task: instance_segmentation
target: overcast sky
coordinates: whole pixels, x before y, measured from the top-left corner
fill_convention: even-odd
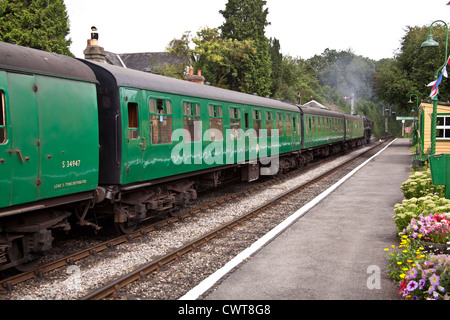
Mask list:
[[[351,49],[354,53],[376,60],[393,57],[400,46],[401,39],[405,34],[406,26],[420,26],[429,25],[435,20],[450,21],[450,9],[449,0],[376,0],[372,1],[352,0],[267,0],[267,6],[269,10],[268,21],[272,24],[266,28],[266,36],[279,38],[283,54],[306,59],[323,52],[326,48],[340,50]],[[204,27],[219,27],[224,21],[219,11],[224,9],[228,0],[68,0],[64,0],[70,20],[70,37],[73,42],[70,50],[77,57],[84,58],[83,51],[90,36],[90,26],[96,26],[99,33],[99,45],[112,52],[119,53],[164,52],[171,39],[180,38],[185,31],[190,31],[194,35]]]

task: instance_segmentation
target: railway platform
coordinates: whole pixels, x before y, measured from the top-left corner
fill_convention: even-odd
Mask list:
[[[394,205],[402,201],[401,183],[407,180],[410,174],[411,158],[408,139],[397,139],[375,157],[370,160],[338,187],[275,237],[242,262],[217,280],[210,280],[209,289],[195,293],[195,289],[183,298],[188,299],[221,300],[399,300],[398,288],[387,274],[388,261],[384,249],[398,243],[395,224],[392,218]],[[202,283],[204,289],[209,283]]]

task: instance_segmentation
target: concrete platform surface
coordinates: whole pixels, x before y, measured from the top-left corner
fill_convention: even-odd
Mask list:
[[[402,201],[401,183],[407,180],[410,174],[411,158],[408,139],[398,139],[358,171],[322,201],[310,210],[272,241],[213,286],[213,288],[201,298],[209,300],[358,300],[399,300],[397,287],[387,275],[387,267],[388,261],[384,249],[398,243],[395,224],[392,218],[394,205]]]

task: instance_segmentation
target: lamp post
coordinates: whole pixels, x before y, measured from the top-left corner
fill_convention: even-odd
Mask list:
[[[447,63],[448,59],[448,35],[449,29],[447,23],[441,20],[435,20],[430,26],[429,34],[426,41],[422,43],[421,47],[434,47],[439,46],[439,43],[434,40],[431,33],[432,27],[434,23],[440,22],[444,24],[446,28],[446,38],[445,57],[445,61],[443,65],[436,71],[435,79],[437,80],[440,71],[444,68]],[[437,105],[438,101],[437,92],[436,95],[432,98],[433,104],[433,109],[431,123],[431,143],[430,154],[433,155],[435,154],[436,140]]]
[[[410,94],[410,100],[407,102],[411,104],[413,103],[412,98],[414,95],[416,98],[416,108],[412,110],[414,119],[413,122],[412,126],[413,134],[413,145],[415,145],[417,138],[416,139],[417,133],[418,132],[416,132],[418,128],[416,128],[417,124],[416,119],[416,111],[418,116],[419,108],[419,98],[417,94]]]

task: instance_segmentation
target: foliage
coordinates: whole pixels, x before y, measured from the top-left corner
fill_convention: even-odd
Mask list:
[[[272,69],[271,78],[271,86],[270,90],[273,95],[277,91],[281,85],[282,68],[283,56],[281,52],[281,46],[279,40],[275,38],[270,38],[270,46],[269,51],[271,59],[271,71]]]
[[[313,67],[306,60],[293,58],[289,56],[284,56],[281,65],[281,74],[280,85],[277,91],[272,95],[276,98],[297,103],[299,99],[299,94],[300,92],[301,103],[305,103],[313,99],[325,104],[325,100],[323,97],[322,89],[317,78],[317,74]]]
[[[407,199],[403,200],[401,204],[396,204],[394,207],[395,214],[393,218],[397,226],[398,232],[402,232],[409,224],[412,218],[417,219],[420,214],[427,215],[434,213],[445,213],[450,211],[450,200],[440,197],[436,195],[428,195],[423,197]]]
[[[269,51],[270,46],[269,41],[265,35],[265,27],[270,24],[267,21],[268,9],[264,7],[267,1],[261,0],[228,0],[225,10],[219,11],[225,19],[224,23],[220,28],[222,32],[221,38],[240,41],[253,41],[253,48],[254,52],[243,59],[236,60],[234,64],[235,72],[226,75],[226,81],[229,85],[230,89],[252,94],[256,93],[261,96],[266,96],[270,94],[271,82],[271,69],[272,63]]]
[[[384,249],[387,253],[387,257],[389,261],[388,268],[388,274],[393,280],[397,282],[402,281],[406,277],[407,273],[411,268],[415,266],[417,261],[426,258],[424,251],[425,250],[421,243],[412,239],[405,235],[403,235],[398,249],[393,244],[391,249],[388,248]]]
[[[65,39],[69,32],[68,18],[65,4],[63,0],[2,0],[0,3],[0,38],[2,41],[60,54],[71,55],[69,48],[71,40]]]
[[[276,39],[267,39],[264,34],[265,27],[269,24],[267,20],[268,9],[264,7],[267,1],[230,0],[221,12],[225,19],[224,24],[218,28],[205,28],[197,33],[196,37],[191,40],[196,46],[191,49],[189,36],[184,35],[182,39],[172,41],[169,50],[185,57],[195,69],[201,69],[203,75],[211,85],[238,91],[265,96],[269,95],[274,98],[304,104],[313,99],[340,112],[350,113],[350,101],[342,98],[355,94],[355,102],[356,112],[371,118],[374,122],[373,132],[375,136],[400,134],[401,124],[392,117],[389,121],[388,132],[385,132],[385,117],[383,111],[386,106],[378,101],[374,93],[374,74],[380,70],[389,70],[388,65],[383,69],[384,64],[390,63],[394,59],[387,59],[379,62],[357,55],[350,50],[342,51],[327,49],[321,54],[306,60],[301,58],[281,54],[281,43]],[[177,77],[182,78],[176,71],[167,70],[168,75],[175,73]],[[396,111],[396,105],[390,105],[386,107]],[[396,81],[396,77],[391,77],[392,81]]]
[[[195,65],[197,69],[201,69],[203,74],[207,80],[214,86],[246,92],[243,87],[234,87],[235,81],[230,81],[230,79],[239,78],[242,76],[239,72],[238,67],[242,61],[247,60],[257,52],[254,46],[254,42],[250,40],[239,41],[235,39],[225,39],[221,37],[218,29],[205,28],[197,33],[197,37],[192,40],[196,45],[193,52],[194,56],[198,57],[197,61]]]
[[[387,104],[398,106],[398,111],[409,115],[411,107],[407,104],[410,94],[415,93],[422,99],[427,99],[430,93],[430,88],[425,86],[435,79],[436,72],[446,61],[445,52],[445,45],[435,48],[421,48],[421,44],[426,40],[429,32],[429,26],[417,27],[412,27],[408,26],[405,35],[402,40],[400,53],[393,59],[386,59],[379,61],[377,70],[373,77],[376,97],[381,101]],[[444,28],[436,24],[432,29],[432,33],[435,40],[444,45],[446,34]],[[446,101],[450,98],[450,82],[443,80],[440,89],[439,100]]]
[[[445,186],[437,186],[432,183],[431,174],[430,168],[427,171],[417,172],[410,176],[408,180],[402,183],[401,188],[403,194],[406,199],[415,198],[421,197],[431,193],[434,194],[445,195]]]

